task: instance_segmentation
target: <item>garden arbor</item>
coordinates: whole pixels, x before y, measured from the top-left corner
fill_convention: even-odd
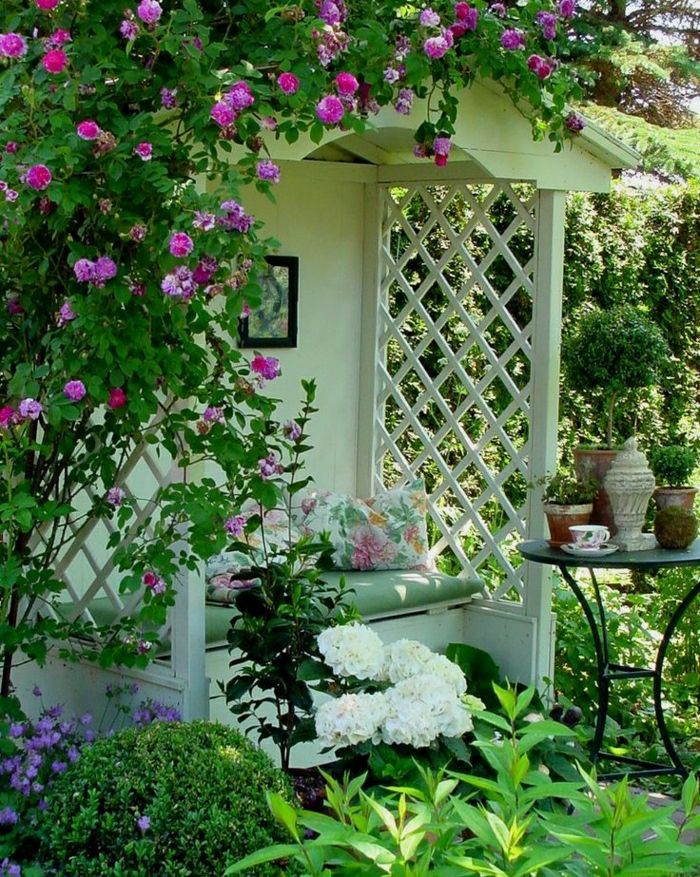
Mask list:
[[[442,168],[413,155],[413,134],[427,110],[418,100],[408,117],[387,108],[371,119],[364,135],[335,130],[319,146],[303,136],[291,146],[269,135],[267,147],[282,171],[274,203],[251,192],[244,204],[280,242],[280,254],[299,258],[299,331],[297,348],[277,350],[284,374],[270,389],[294,410],[300,377],[316,377],[319,387],[309,466],[318,487],[363,495],[422,474],[428,487],[434,558],[452,573],[480,573],[489,593],[464,609],[464,639],[492,653],[506,675],[529,682],[551,674],[553,634],[548,573],[521,565],[513,548],[522,538],[542,536],[545,525],[537,491],[527,491],[527,483],[553,469],[556,453],[565,199],[568,190],[607,191],[613,169],[635,166],[635,153],[591,125],[559,154],[548,142],[533,142],[530,125],[496,86],[482,82],[462,94],[449,163]],[[203,581],[184,571],[169,627],[171,653],[136,675],[145,681],[148,691],[183,707],[186,718],[207,712],[208,681],[219,666],[205,661],[205,610]],[[131,608],[109,583],[112,565],[95,529],[76,538],[61,573],[77,582],[72,594],[79,613],[88,614],[101,599],[120,612]],[[90,702],[98,670],[50,662],[47,669],[60,699]],[[156,462],[151,448],[130,469],[141,497],[179,474]],[[35,668],[22,677],[28,688],[36,679]],[[441,625],[439,614],[425,616],[427,624]],[[90,675],[92,689],[79,681],[81,673]],[[216,192],[215,179],[200,183]]]

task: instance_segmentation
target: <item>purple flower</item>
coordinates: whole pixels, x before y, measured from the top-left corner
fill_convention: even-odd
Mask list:
[[[397,112],[404,115],[409,115],[412,109],[414,98],[415,97],[414,92],[410,89],[406,88],[400,90],[394,106]]]
[[[551,75],[555,68],[555,63],[554,61],[535,54],[532,54],[528,59],[528,65],[529,69],[536,73],[540,80],[546,80]]]
[[[194,228],[203,231],[209,231],[215,228],[216,222],[216,216],[212,213],[204,211],[196,211],[192,224]]]
[[[170,89],[163,87],[160,92],[161,104],[164,109],[171,109],[177,107],[177,101],[176,97],[177,93],[177,89]]]
[[[65,762],[57,760],[54,760],[51,765],[51,769],[52,773],[56,774],[60,774],[65,772],[69,765]]]
[[[302,429],[299,424],[294,421],[287,421],[283,427],[283,434],[291,441],[296,441],[302,436]]]
[[[223,526],[226,533],[234,538],[238,538],[243,534],[247,521],[247,517],[244,515],[235,515],[226,519]]]
[[[94,276],[94,262],[85,258],[83,258],[76,261],[73,270],[78,281],[83,282],[89,282],[93,280]]]
[[[586,126],[586,121],[580,114],[573,112],[566,117],[565,122],[567,129],[573,133],[580,133]]]
[[[107,492],[106,497],[106,501],[115,508],[119,507],[123,502],[126,497],[126,492],[121,488],[113,485]]]
[[[106,256],[101,256],[96,261],[94,265],[94,277],[93,282],[98,286],[102,286],[104,282],[115,277],[117,273],[117,265],[112,259]]]
[[[99,125],[93,120],[84,120],[77,125],[76,130],[78,137],[84,140],[89,141],[97,139],[101,132]]]
[[[400,79],[400,73],[395,67],[389,66],[384,70],[383,75],[384,81],[390,84],[394,84],[396,82]]]
[[[43,411],[43,407],[41,403],[31,398],[25,398],[20,402],[18,410],[21,417],[36,421],[41,415]],[[41,696],[40,692],[38,696]]]
[[[76,313],[73,311],[71,302],[67,299],[61,306],[56,317],[57,327],[62,328],[77,317]]]
[[[420,25],[424,27],[439,27],[441,22],[440,16],[429,7],[422,10],[419,17]]]
[[[220,127],[225,128],[230,126],[235,122],[237,115],[232,107],[226,102],[222,100],[214,104],[210,112],[211,117]]]
[[[155,0],[141,0],[137,8],[137,15],[144,23],[153,25],[158,22],[162,14],[162,6]]]
[[[284,468],[281,464],[275,453],[271,452],[267,457],[259,460],[258,463],[261,477],[265,480],[277,474],[281,474],[284,472]]]
[[[8,736],[14,739],[22,737],[25,733],[26,727],[23,723],[14,723],[14,722],[10,724],[8,732]]]
[[[342,23],[347,16],[344,1],[334,2],[334,0],[323,0],[323,2],[317,2],[319,9],[319,16],[324,22],[332,27]]]
[[[525,37],[522,31],[510,28],[503,32],[501,39],[501,44],[504,49],[511,51],[520,50],[525,48]]]
[[[81,401],[85,396],[87,391],[83,382],[79,380],[70,380],[64,386],[63,393],[66,398],[72,401]]]
[[[150,590],[156,595],[162,595],[166,590],[167,586],[163,579],[158,576],[154,571],[148,571],[143,575],[142,579],[144,586]]]
[[[544,37],[548,40],[553,40],[556,38],[558,18],[556,14],[545,11],[540,11],[536,17],[537,23],[541,26]]]
[[[576,0],[560,0],[558,10],[561,17],[565,19],[572,19],[576,14]]]
[[[226,230],[235,230],[245,234],[251,228],[254,222],[253,217],[245,213],[244,208],[239,203],[232,199],[222,202],[220,206],[226,215],[218,220],[219,224]]]
[[[24,56],[27,52],[27,43],[25,39],[22,35],[15,33],[8,33],[6,34],[0,34],[0,57],[6,57],[15,59]]]
[[[8,313],[13,316],[17,316],[21,315],[25,312],[17,295],[10,295],[6,301],[6,308]]]
[[[0,825],[12,825],[16,824],[18,820],[18,815],[11,807],[7,806],[0,810]]]
[[[140,830],[144,833],[150,828],[151,822],[150,818],[146,815],[141,815],[137,820],[137,825]]]
[[[134,152],[143,162],[152,160],[153,150],[153,145],[149,142],[141,142],[134,148]]]
[[[272,356],[268,357],[258,354],[252,360],[250,364],[251,371],[255,373],[266,380],[270,380],[274,379],[280,375],[281,371],[278,359]]]
[[[442,35],[426,39],[423,45],[423,51],[428,57],[435,60],[441,59],[446,54],[453,44],[453,39],[450,33],[449,39],[446,35],[451,32],[445,31]]]
[[[192,252],[194,245],[192,240],[189,235],[183,232],[174,232],[171,236],[169,246],[170,253],[177,258],[186,258]]]
[[[243,81],[238,81],[228,91],[223,99],[224,102],[238,112],[250,107],[254,102],[254,96],[249,85]]]
[[[129,41],[133,40],[138,36],[139,30],[138,26],[135,22],[125,19],[120,24],[119,32],[121,36]]]
[[[498,16],[502,18],[506,17],[507,13],[507,8],[503,3],[499,2],[495,2],[489,7],[489,11],[493,14]]]
[[[203,421],[210,423],[224,423],[225,420],[223,412],[221,408],[213,406],[208,406],[202,414]]]
[[[147,234],[148,230],[147,226],[140,224],[135,224],[130,228],[129,233],[129,238],[136,243],[141,243],[145,238]]]
[[[33,189],[39,191],[46,189],[50,184],[52,180],[52,174],[48,167],[42,164],[36,164],[29,168],[25,178],[27,185]]]
[[[32,692],[33,696],[38,697],[42,697],[42,692],[40,688],[36,685],[32,688]]]
[[[318,102],[316,106],[316,116],[323,124],[335,125],[342,119],[345,109],[339,98],[333,95],[327,95]]]
[[[171,273],[166,275],[161,284],[161,288],[164,293],[170,297],[188,300],[192,298],[196,291],[196,287],[191,270],[185,266],[179,266]]]
[[[256,165],[256,173],[259,179],[265,181],[275,184],[279,183],[280,179],[280,169],[278,165],[269,160],[261,160]]]
[[[299,85],[299,80],[295,75],[289,72],[282,72],[277,79],[277,85],[284,94],[289,95],[293,95],[298,91]]]

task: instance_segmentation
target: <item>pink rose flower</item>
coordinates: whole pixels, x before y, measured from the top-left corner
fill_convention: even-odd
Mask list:
[[[119,409],[125,406],[127,402],[127,398],[126,394],[122,388],[112,388],[109,393],[108,406],[111,409]]]
[[[272,356],[268,357],[258,354],[253,359],[250,364],[251,370],[267,381],[274,379],[280,375],[281,371],[278,359]]]
[[[238,81],[228,91],[222,100],[236,111],[241,111],[251,106],[254,102],[254,96],[250,87],[245,81]]]
[[[359,89],[359,83],[355,76],[348,72],[340,72],[335,79],[335,85],[340,95],[353,95]]]
[[[447,164],[448,157],[452,147],[452,143],[450,139],[446,137],[437,137],[433,142],[433,149],[435,164],[440,167]]]
[[[64,29],[59,28],[53,32],[49,40],[50,45],[47,44],[46,48],[53,48],[60,47],[67,43],[73,41],[70,32]]]
[[[43,67],[47,72],[55,75],[63,72],[68,62],[67,56],[64,50],[56,48],[49,51],[44,55],[41,62]]]
[[[515,29],[507,29],[502,35],[501,40],[501,44],[503,48],[509,51],[515,51],[523,49],[525,46],[525,37],[522,31]]]
[[[42,10],[47,11],[54,9],[58,4],[59,0],[35,0],[35,3],[38,8]]]
[[[265,181],[275,184],[279,183],[280,179],[280,169],[278,165],[269,160],[262,160],[256,164],[256,172],[259,179]]]
[[[79,380],[71,380],[64,385],[63,392],[64,396],[71,401],[80,401],[86,396],[86,389],[84,383]]]
[[[424,27],[439,27],[441,22],[440,16],[430,8],[426,8],[421,11],[419,18],[420,25]]]
[[[77,317],[76,313],[74,312],[70,301],[67,300],[61,305],[56,318],[57,327],[62,328]]]
[[[576,14],[576,0],[561,0],[558,10],[561,17],[565,19],[572,19]]]
[[[153,594],[158,595],[165,593],[166,587],[165,583],[154,571],[148,571],[143,575],[142,580],[145,587],[152,591]]]
[[[341,120],[344,114],[345,110],[343,105],[339,98],[333,95],[328,95],[321,99],[316,106],[316,116],[323,124],[335,125]]]
[[[293,95],[298,91],[299,85],[299,80],[295,75],[289,72],[282,72],[277,79],[277,85],[284,94],[289,95]]]
[[[170,253],[177,258],[185,258],[192,252],[194,244],[190,236],[183,232],[174,232],[170,238],[169,247]]]
[[[140,142],[134,149],[134,153],[143,161],[149,161],[152,159],[153,151],[153,145],[149,142]]]
[[[19,147],[18,143],[14,141],[10,141],[6,144],[5,149],[6,153],[10,154],[14,154],[18,152]]]
[[[122,37],[128,40],[133,40],[138,36],[139,30],[138,25],[134,22],[124,18],[120,25],[119,31]]]
[[[93,120],[84,120],[77,125],[76,130],[77,136],[84,140],[89,141],[97,139],[101,133],[101,130],[98,124]]]
[[[0,57],[5,57],[15,59],[22,57],[27,53],[27,43],[25,39],[22,35],[15,33],[8,33],[6,34],[0,34]]]
[[[450,44],[443,33],[443,35],[429,38],[424,41],[423,46],[424,53],[430,58],[434,60],[438,60],[442,58],[452,46]]]
[[[33,189],[39,191],[46,189],[50,184],[52,180],[52,175],[48,167],[42,164],[37,164],[29,168],[26,175],[26,183]]]

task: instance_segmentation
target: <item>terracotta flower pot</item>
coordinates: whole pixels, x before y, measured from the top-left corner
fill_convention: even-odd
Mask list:
[[[574,505],[562,505],[551,503],[544,503],[544,509],[549,528],[550,536],[548,542],[551,547],[559,547],[564,544],[570,544],[573,540],[569,530],[569,526],[590,524],[593,503]]]
[[[619,450],[578,448],[573,451],[574,461],[574,466],[577,477],[582,480],[592,480],[600,485],[598,494],[593,504],[593,512],[589,522],[606,526],[610,531],[612,537],[617,532],[614,522],[613,514],[608,495],[602,486],[604,478]]]
[[[653,495],[658,511],[672,506],[676,506],[688,509],[692,511],[694,506],[695,498],[699,490],[694,487],[682,487],[678,488],[664,487],[657,487]]]

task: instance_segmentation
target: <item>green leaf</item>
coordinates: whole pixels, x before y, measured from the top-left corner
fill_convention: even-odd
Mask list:
[[[225,870],[225,875],[230,875],[243,872],[253,868],[257,866],[282,859],[287,859],[297,854],[299,850],[298,846],[290,844],[274,844],[251,854],[230,866]]]
[[[298,815],[294,808],[278,794],[273,792],[267,792],[266,796],[269,807],[273,815],[289,832],[299,842],[298,819]]]

